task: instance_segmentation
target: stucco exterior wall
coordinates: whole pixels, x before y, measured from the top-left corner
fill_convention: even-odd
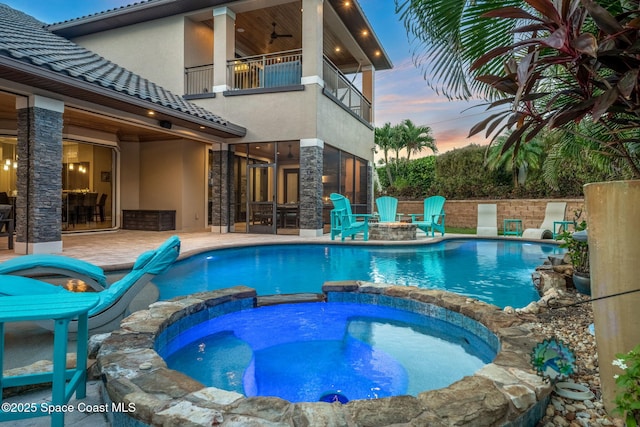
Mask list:
[[[211,28],[201,23],[195,22],[185,17],[184,22],[184,49],[185,58],[184,67],[190,67],[204,65],[213,64],[213,33]]]
[[[206,226],[206,164],[207,146],[196,142],[177,140],[179,141],[164,141],[145,143],[140,145],[140,198],[139,209],[166,210],[176,210],[176,229],[182,231],[203,231]]]
[[[317,99],[312,91],[297,91],[225,96],[221,93],[217,94],[215,98],[195,101],[194,102],[234,123],[238,124],[247,128],[247,136],[231,142],[266,142],[282,140],[298,140],[302,138],[315,138],[316,132],[315,104]]]
[[[71,40],[76,43],[146,78],[178,95],[182,95],[184,91],[185,43],[184,38],[185,18],[180,16],[169,17],[81,37]]]
[[[358,120],[328,97],[321,94],[318,100],[318,138],[335,147],[354,154],[359,157],[373,162],[374,132],[373,130]]]
[[[140,209],[140,143],[136,142],[121,143],[120,172],[120,205],[123,210],[131,210]],[[121,212],[117,212],[117,215],[121,215]]]
[[[307,85],[303,91],[282,92],[228,96],[217,94],[216,98],[194,101],[202,106],[221,115],[231,121],[247,127],[247,136],[232,142],[262,142],[296,140],[304,138],[317,138],[337,148],[347,151],[367,160],[373,161],[374,134],[372,129],[359,121],[330,99],[322,94],[319,85]]]
[[[477,204],[493,203],[497,204],[497,211],[498,229],[502,231],[504,219],[522,219],[524,228],[538,228],[544,219],[545,210],[547,202],[556,202],[563,201],[567,202],[565,218],[571,221],[574,217],[574,210],[583,209],[581,219],[587,220],[586,214],[584,210],[584,199],[522,199],[506,200],[447,200],[445,203],[446,225],[454,227],[473,228],[477,227]],[[418,213],[423,212],[423,201],[399,201],[397,212],[405,214]]]

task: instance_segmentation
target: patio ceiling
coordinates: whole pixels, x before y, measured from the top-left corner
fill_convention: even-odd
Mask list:
[[[245,56],[299,49],[302,47],[302,20],[301,14],[302,2],[298,0],[256,0],[240,1],[216,0],[158,0],[156,1],[144,1],[127,6],[72,20],[50,25],[47,29],[65,37],[72,38],[95,32],[107,30],[185,12],[192,19],[205,23],[212,27],[211,9],[219,6],[228,5],[236,14],[236,28],[245,31],[235,33],[238,50]],[[391,62],[365,16],[357,1],[346,2],[342,0],[326,0],[324,10],[324,51],[328,58],[344,72],[348,73],[357,71],[360,65],[372,64],[376,70],[386,70],[392,67]],[[280,34],[292,34],[291,38],[276,38],[273,43],[269,43],[274,21],[276,25],[276,32]]]
[[[297,1],[261,9],[238,13],[236,17],[236,49],[247,55],[253,55],[293,50],[302,48],[302,28],[301,1]],[[323,50],[328,58],[336,65],[342,69],[352,69],[357,68],[358,64],[365,60],[364,56],[358,59],[346,47],[347,43],[344,39],[348,34],[338,35],[339,30],[336,19],[331,19],[334,13],[330,12],[328,18],[325,13],[323,40]],[[273,23],[276,23],[276,33],[290,35],[293,37],[278,37],[272,41],[271,36],[273,30]]]
[[[242,56],[252,56],[294,50],[302,48],[302,20],[301,1],[295,1],[264,8],[250,10],[246,7],[239,7],[236,17],[236,51]],[[376,61],[375,51],[380,48],[373,45],[367,48],[372,52],[364,52],[352,35],[344,26],[337,11],[330,7],[325,9],[324,17],[323,50],[326,56],[345,73],[357,72],[361,65],[368,65]],[[272,40],[271,34],[274,30],[272,23],[276,23],[275,33],[290,35],[292,37],[279,37]],[[213,29],[213,19],[208,17],[200,21]],[[359,31],[358,37],[376,38],[367,31],[367,36],[362,36],[363,31]],[[386,67],[386,65],[374,64],[378,69],[378,66]],[[194,15],[195,19],[203,15]]]
[[[120,118],[112,117],[102,114],[68,106],[66,106],[63,117],[64,121],[64,128],[63,132],[67,133],[69,128],[76,127],[88,129],[104,132],[116,135],[120,141],[137,141],[141,142],[164,141],[179,139],[185,137],[168,130],[158,129],[153,126],[140,123],[135,123],[126,121]],[[0,128],[11,131],[15,131],[15,124],[17,120],[16,101],[16,95],[0,92]],[[205,141],[204,136],[201,140]]]

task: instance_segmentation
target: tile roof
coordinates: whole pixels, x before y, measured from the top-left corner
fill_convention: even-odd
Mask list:
[[[187,101],[156,84],[62,37],[56,35],[45,29],[45,24],[22,12],[0,3],[0,57],[5,56],[38,67],[51,70],[64,75],[112,90],[124,95],[134,97],[210,122],[218,127],[228,126],[244,132],[243,128],[233,124],[197,105]]]

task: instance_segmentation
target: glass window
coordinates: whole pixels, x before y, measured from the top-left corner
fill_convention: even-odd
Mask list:
[[[15,137],[0,137],[0,156],[2,169],[0,169],[0,192],[5,193],[9,197],[17,195],[17,141]]]
[[[339,172],[340,158],[340,151],[333,147],[325,145],[323,153],[323,174],[322,178],[323,186],[323,200],[325,204],[331,204],[329,197],[331,193],[340,193],[339,182],[340,170]]]
[[[74,141],[64,140],[63,145],[62,174],[62,216],[63,230],[70,231],[81,231],[91,229],[98,229],[113,228],[115,224],[115,215],[113,215],[114,185],[115,167],[115,152],[113,148]]]
[[[323,185],[324,219],[325,225],[328,224],[330,212],[332,206],[328,196],[335,192],[343,195],[349,199],[351,203],[353,212],[360,213],[367,213],[367,202],[369,197],[368,176],[368,170],[366,161],[353,155],[337,149],[331,146],[325,145],[323,159]]]

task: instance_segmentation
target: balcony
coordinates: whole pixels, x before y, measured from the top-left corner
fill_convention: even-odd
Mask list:
[[[252,89],[273,88],[297,85],[301,85],[302,67],[302,54],[301,50],[292,50],[290,51],[280,52],[264,55],[259,55],[239,58],[228,61],[227,65],[228,77],[227,81],[232,91]]]
[[[213,64],[207,64],[198,66],[190,67],[185,68],[185,95],[191,98],[210,93],[214,82],[214,71]]]
[[[371,123],[371,104],[364,96],[346,77],[325,55],[323,63],[323,78],[325,85],[324,92],[337,101],[349,111],[367,123]]]
[[[302,53],[299,49],[270,54],[242,57],[227,61],[227,82],[229,89],[227,95],[251,93],[275,90],[296,90],[301,87],[302,67]],[[351,81],[325,56],[323,60],[323,79],[325,84],[324,93],[350,113],[366,123],[371,123],[372,111],[371,104]],[[185,68],[185,83],[186,97],[191,99],[210,95],[213,84],[213,64]]]

